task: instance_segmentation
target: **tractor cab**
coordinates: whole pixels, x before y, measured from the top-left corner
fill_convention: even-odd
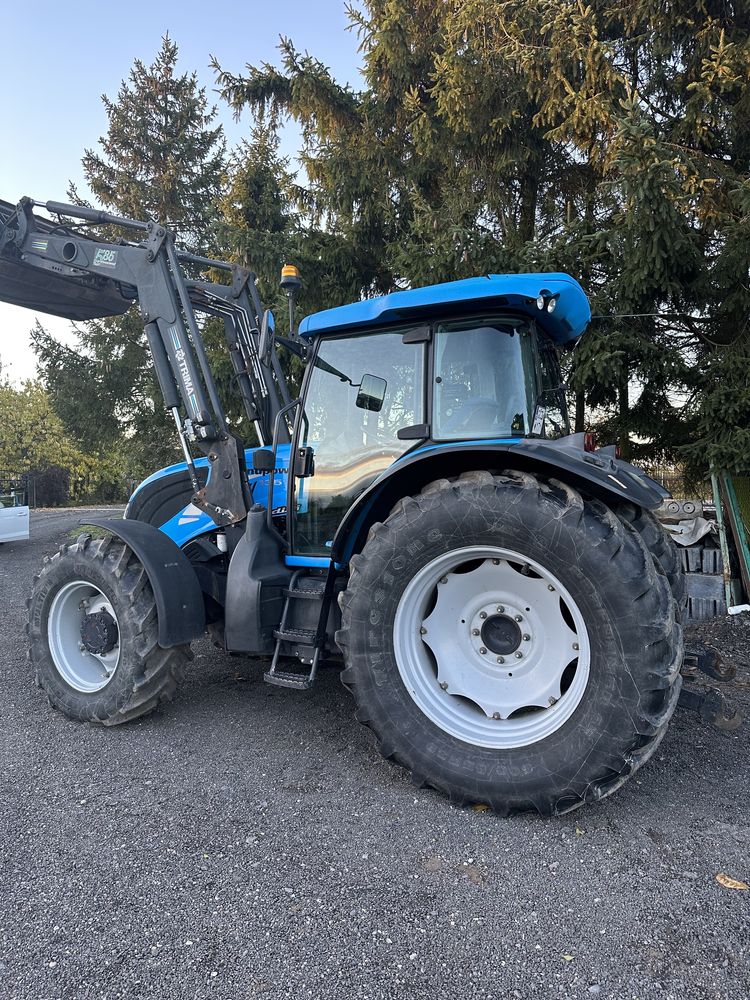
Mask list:
[[[300,336],[309,344],[309,358],[295,430],[295,453],[310,452],[306,473],[290,480],[289,541],[293,555],[329,561],[339,523],[363,492],[407,456],[477,443],[514,443],[526,438],[554,439],[570,433],[557,352],[576,341],[589,317],[587,300],[579,285],[566,275],[486,276],[398,293],[309,316],[300,325]]]

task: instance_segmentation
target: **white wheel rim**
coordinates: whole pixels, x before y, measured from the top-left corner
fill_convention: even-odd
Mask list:
[[[79,580],[64,585],[56,594],[50,607],[47,629],[50,652],[56,669],[68,685],[82,693],[97,693],[109,684],[118,666],[120,657],[119,622],[110,601],[102,591],[90,582]],[[106,611],[114,620],[118,632],[116,645],[109,651],[100,655],[86,648],[81,639],[81,627],[86,616]]]
[[[465,742],[486,748],[511,749],[535,743],[557,731],[571,716],[580,703],[588,683],[590,668],[590,643],[583,616],[569,592],[549,570],[521,553],[494,546],[469,546],[440,555],[416,573],[401,596],[394,622],[394,650],[401,679],[420,710],[440,729]]]

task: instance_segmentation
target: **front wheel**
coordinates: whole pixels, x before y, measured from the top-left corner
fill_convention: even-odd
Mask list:
[[[343,680],[354,691],[359,718],[376,732],[382,753],[409,768],[416,782],[445,791],[456,803],[485,802],[501,813],[533,808],[543,813],[562,813],[612,792],[651,755],[664,733],[679,694],[682,636],[668,582],[658,570],[640,534],[599,501],[585,500],[568,485],[521,474],[498,476],[480,472],[432,484],[419,496],[403,499],[384,523],[373,527],[362,555],[353,558],[349,585],[342,597],[342,629],[337,638],[346,658]]]
[[[111,536],[95,540],[83,533],[74,544],[64,545],[45,565],[35,581],[29,603],[29,651],[37,684],[45,690],[51,704],[72,719],[113,726],[152,712],[162,702],[173,697],[189,656],[189,646],[165,649],[158,645],[158,626],[155,599],[145,571],[135,554],[123,543]]]

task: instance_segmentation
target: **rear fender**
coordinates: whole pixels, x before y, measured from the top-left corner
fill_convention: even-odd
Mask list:
[[[509,468],[541,474],[561,480],[609,503],[627,501],[650,510],[658,507],[663,499],[663,491],[640,470],[605,453],[583,451],[581,434],[554,441],[539,439],[518,439],[495,442],[479,441],[444,444],[426,444],[397,461],[357,499],[344,516],[334,538],[331,556],[338,565],[345,565],[353,553],[361,550],[371,524],[386,517],[394,504],[403,497],[415,494],[431,481],[473,470],[484,469],[497,473]]]
[[[136,520],[94,518],[81,523],[103,528],[120,538],[137,556],[145,570],[154,593],[158,618],[158,644],[165,648],[186,644],[200,637],[205,629],[205,609],[201,588],[191,563],[174,541],[156,527]]]

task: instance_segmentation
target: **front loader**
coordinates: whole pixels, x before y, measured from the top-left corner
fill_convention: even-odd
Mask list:
[[[193,642],[207,631],[226,650],[266,658],[265,681],[299,691],[312,686],[322,662],[339,663],[361,720],[374,731],[382,754],[409,769],[416,783],[439,789],[457,803],[484,802],[502,814],[527,809],[560,814],[613,792],[655,751],[678,700],[683,649],[680,617],[686,591],[676,551],[652,514],[666,493],[640,471],[569,428],[557,355],[577,342],[591,318],[586,296],[574,278],[558,273],[489,275],[394,293],[314,314],[293,328],[296,269],[286,267],[282,282],[290,298],[290,336],[280,336],[259,298],[253,273],[233,265],[179,252],[168,228],[80,207],[25,199],[17,207],[0,202],[0,299],[76,320],[117,314],[138,306],[166,407],[171,412],[186,461],[151,475],[131,496],[124,519],[93,521],[108,532],[102,540],[83,534],[44,564],[29,603],[30,660],[52,704],[74,719],[112,725],[146,714],[175,693]],[[261,445],[250,449],[233,434],[210,370],[197,313],[223,317],[236,385]],[[305,363],[299,395],[287,388],[278,350],[292,351]],[[193,277],[224,271],[227,285]],[[108,226],[133,238],[102,240]]]

